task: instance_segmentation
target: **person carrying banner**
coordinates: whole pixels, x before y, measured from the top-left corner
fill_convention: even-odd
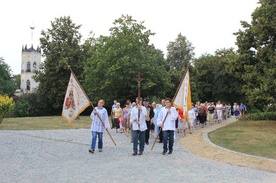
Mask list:
[[[165,101],[166,107],[163,107],[161,110],[159,116],[158,114],[157,124],[162,128],[163,142],[163,150],[162,154],[165,155],[168,149],[167,145],[168,137],[169,139],[169,154],[172,154],[173,150],[174,137],[175,125],[175,120],[177,119],[178,115],[178,113],[175,107],[172,107],[171,99],[170,98],[166,98]]]
[[[91,126],[92,138],[91,147],[89,150],[90,153],[94,153],[95,151],[97,137],[98,135],[98,148],[99,152],[102,152],[103,146],[103,133],[105,129],[110,127],[107,110],[103,107],[105,102],[104,101],[103,99],[102,99],[98,101],[98,106],[94,108],[94,109],[91,113],[90,117],[92,120]],[[103,124],[101,121],[101,119],[104,123],[104,126]]]

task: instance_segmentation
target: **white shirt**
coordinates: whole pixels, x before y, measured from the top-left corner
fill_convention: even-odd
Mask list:
[[[132,126],[133,130],[139,130],[143,131],[147,130],[146,120],[147,112],[146,108],[143,106],[141,106],[142,112],[140,112],[140,117],[139,122],[140,120],[140,126],[138,126],[138,124],[133,120],[137,120],[138,118],[138,108],[137,106],[131,109],[130,119],[130,123],[131,123],[134,125]]]
[[[196,115],[194,109],[192,109],[188,111],[188,119],[196,119]]]
[[[171,113],[170,114],[168,113],[168,115],[167,115],[167,111],[169,110],[166,107],[164,107],[161,110],[158,116],[158,118],[157,118],[157,125],[160,126],[162,123],[164,121],[164,126],[162,128],[163,131],[166,131],[166,130],[175,130],[175,122],[178,117],[178,113],[175,107],[171,107],[170,110]],[[164,121],[164,120],[166,116],[166,120]],[[167,118],[166,115],[167,115]]]
[[[92,119],[91,130],[92,131],[100,132],[104,132],[105,129],[97,114],[95,113],[94,112],[95,109],[98,113],[106,128],[109,128],[110,127],[110,123],[109,122],[107,110],[103,107],[101,108],[95,107],[93,111],[91,112],[90,117]]]

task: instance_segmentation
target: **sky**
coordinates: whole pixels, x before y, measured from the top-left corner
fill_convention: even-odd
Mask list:
[[[235,43],[236,37],[232,34],[242,28],[240,23],[241,19],[251,23],[251,15],[259,5],[257,0],[140,0],[138,1],[130,0],[49,0],[45,1],[33,0],[11,0],[1,2],[0,21],[1,26],[0,31],[0,55],[10,67],[13,74],[20,74],[21,68],[21,56],[22,46],[27,44],[29,48],[33,44],[35,48],[39,45],[39,40],[42,30],[46,30],[51,28],[51,21],[64,16],[70,16],[73,22],[77,25],[82,25],[80,31],[85,41],[88,37],[92,30],[97,38],[101,35],[109,36],[109,28],[113,27],[113,22],[123,15],[130,15],[134,19],[140,22],[144,21],[144,25],[147,30],[151,30],[155,35],[150,38],[150,43],[155,45],[155,48],[160,49],[166,56],[168,43],[174,41],[179,33],[186,37],[189,42],[196,48],[194,50],[196,58],[206,53],[214,54],[217,49],[228,48],[232,47],[236,48]],[[34,26],[33,35],[29,26]]]

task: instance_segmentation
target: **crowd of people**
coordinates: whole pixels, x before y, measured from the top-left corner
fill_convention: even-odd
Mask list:
[[[135,103],[129,100],[125,103],[123,108],[121,108],[121,104],[115,100],[111,110],[111,129],[115,129],[115,133],[124,133],[128,138],[130,135],[130,140],[133,144],[133,156],[138,155],[142,155],[146,144],[149,145],[150,136],[152,136],[159,140],[159,143],[163,143],[163,149],[162,154],[165,155],[168,151],[168,154],[172,154],[174,141],[176,133],[181,133],[183,138],[188,131],[191,135],[194,129],[198,126],[202,128],[206,125],[212,125],[215,123],[221,124],[220,123],[233,115],[237,118],[245,114],[247,110],[245,105],[242,102],[239,106],[236,102],[232,107],[230,104],[221,103],[221,101],[213,102],[204,102],[206,103],[197,102],[191,106],[194,106],[188,110],[188,117],[186,122],[182,110],[172,106],[172,102],[170,98],[162,99],[160,103],[153,102],[151,103],[146,97],[143,101],[141,97],[137,97]],[[90,116],[92,120],[91,126],[92,138],[91,147],[89,150],[90,154],[95,152],[97,137],[98,139],[98,151],[102,153],[103,143],[103,133],[106,128],[110,128],[110,124],[107,111],[104,107],[104,100],[98,100],[98,106],[94,108]]]

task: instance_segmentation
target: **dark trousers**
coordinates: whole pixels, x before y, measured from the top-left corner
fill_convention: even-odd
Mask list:
[[[159,141],[162,142],[163,142],[163,138],[162,129],[163,128],[159,127],[160,132],[159,135]]]
[[[147,126],[147,130],[145,132],[145,143],[149,143],[150,132],[150,128],[151,126],[150,121],[146,121]]]
[[[144,151],[145,135],[145,131],[135,130],[133,130],[133,152],[142,152]],[[138,140],[139,142],[139,151],[138,148]]]
[[[168,137],[169,139],[169,152],[172,152],[173,151],[174,135],[174,131],[172,130],[167,130],[162,132],[163,136],[163,151],[166,152],[167,152],[168,149],[167,144],[168,139],[167,141]]]

